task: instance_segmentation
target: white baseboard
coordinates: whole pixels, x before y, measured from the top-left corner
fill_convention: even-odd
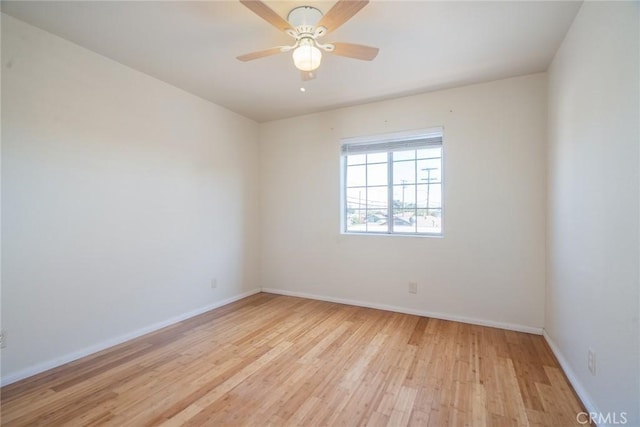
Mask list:
[[[589,413],[600,413],[597,407],[586,390],[578,379],[570,365],[562,353],[559,348],[547,333],[546,330],[543,330],[543,336],[551,349],[572,386],[578,396]]]
[[[493,321],[489,320],[470,318],[462,316],[413,309],[383,304],[372,303],[364,301],[345,299],[291,291],[271,288],[262,288],[263,292],[311,299],[350,305],[415,315],[453,321],[470,324],[492,327],[509,330],[542,335],[543,329],[534,327]]]
[[[255,294],[260,292],[260,289],[255,289],[240,294],[170,318],[137,330],[65,355],[58,358],[31,366],[22,370],[4,375],[0,380],[0,386],[4,386],[12,383],[57,367],[114,346],[155,331],[206,312],[220,307]]]

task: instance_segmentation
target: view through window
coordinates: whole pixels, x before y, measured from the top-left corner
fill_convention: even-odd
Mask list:
[[[342,145],[343,161],[343,231],[350,233],[417,234],[442,235],[442,134],[441,130],[426,132],[415,135],[392,138],[388,137],[362,142],[347,142]]]

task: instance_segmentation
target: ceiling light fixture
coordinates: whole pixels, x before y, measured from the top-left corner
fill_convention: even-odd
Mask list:
[[[313,39],[305,37],[299,41],[299,46],[293,50],[293,60],[296,67],[302,71],[312,71],[317,69],[320,65],[322,57],[321,51],[316,47]]]

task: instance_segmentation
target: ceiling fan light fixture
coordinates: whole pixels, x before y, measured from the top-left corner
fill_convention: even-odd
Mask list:
[[[322,57],[321,51],[314,44],[313,39],[303,39],[298,47],[294,50],[292,55],[295,66],[302,71],[312,71],[317,69],[320,65]]]

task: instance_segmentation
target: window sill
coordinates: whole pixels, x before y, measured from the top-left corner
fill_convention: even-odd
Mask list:
[[[362,232],[349,232],[341,231],[340,235],[351,236],[368,236],[381,237],[379,236],[387,237],[385,236],[394,237],[406,237],[429,238],[444,238],[444,235],[442,233],[438,234],[422,233],[384,233]]]

